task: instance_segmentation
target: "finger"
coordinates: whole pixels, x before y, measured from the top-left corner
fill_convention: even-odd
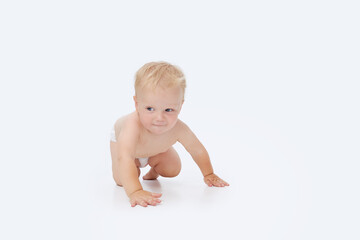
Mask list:
[[[160,193],[151,193],[152,196],[156,198],[159,198],[163,195]]]
[[[145,201],[148,205],[153,205],[154,201],[154,198],[148,197],[150,198],[146,198]]]
[[[217,182],[215,182],[214,185],[216,187],[220,187],[221,185],[221,183]]]
[[[208,182],[210,187],[215,186],[215,184],[213,180],[209,180]]]
[[[218,187],[223,187],[224,185],[224,183],[219,179],[217,179],[215,183],[215,186]]]
[[[140,204],[141,206],[146,207],[147,207],[148,204],[144,201],[141,201]]]
[[[159,203],[155,200],[157,199],[154,199],[149,202],[151,204],[149,205],[155,206]]]
[[[152,198],[151,200],[157,203],[160,203],[161,201],[161,199],[157,198]]]
[[[132,200],[130,200],[131,207],[135,207],[136,205],[136,201]]]
[[[221,180],[217,183],[219,183],[219,187],[224,187],[225,185],[224,181]]]
[[[211,181],[211,180],[208,179],[204,182],[210,187],[213,185]]]
[[[223,187],[227,186],[227,183],[225,181],[221,181],[221,187]]]
[[[152,201],[156,204],[154,205],[161,203],[162,201],[162,200],[158,198],[154,198],[150,200]]]
[[[229,185],[226,181],[222,180],[221,179],[221,183],[225,186],[229,186]]]

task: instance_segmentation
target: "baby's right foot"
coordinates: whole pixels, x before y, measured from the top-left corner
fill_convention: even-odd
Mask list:
[[[147,174],[143,176],[143,179],[146,180],[154,180],[158,178],[159,175],[152,167]]]

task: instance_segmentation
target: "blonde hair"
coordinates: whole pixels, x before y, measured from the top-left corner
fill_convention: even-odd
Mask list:
[[[180,68],[169,63],[161,61],[162,62],[151,62],[147,63],[140,68],[136,73],[135,78],[135,94],[137,95],[138,90],[146,88],[150,88],[151,90],[155,90],[155,88],[159,86],[164,88],[178,86],[182,88],[184,94],[185,94],[186,82],[185,77],[183,73]]]

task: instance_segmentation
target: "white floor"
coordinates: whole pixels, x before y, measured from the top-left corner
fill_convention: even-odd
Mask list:
[[[360,94],[359,2],[355,1],[190,1],[84,1],[67,1],[1,1],[0,6],[0,217],[0,239],[110,239],[209,239],[304,240],[335,239],[360,240],[360,174]],[[111,176],[111,165],[108,139],[111,126],[117,118],[133,110],[133,78],[136,70],[146,62],[164,60],[180,66],[184,70],[188,83],[185,101],[180,118],[190,126],[208,150],[216,173],[231,184],[225,188],[209,188],[203,183],[201,174],[189,155],[179,144],[175,146],[182,159],[182,172],[178,177],[171,179],[160,178],[156,181],[142,181],[143,187],[150,191],[161,192],[163,203],[155,207],[131,207],[122,188],[115,186]]]
[[[3,174],[2,185],[2,234],[9,239],[22,239],[30,236],[35,239],[80,239],[118,239],[135,237],[133,239],[183,239],[188,237],[214,239],[355,239],[359,237],[357,229],[359,221],[358,169],[350,168],[348,164],[358,168],[358,164],[344,157],[344,161],[336,163],[336,158],[328,155],[337,153],[329,148],[328,152],[314,151],[308,156],[303,155],[307,152],[285,143],[281,146],[268,140],[259,140],[255,145],[254,138],[259,137],[254,131],[250,137],[252,127],[250,125],[237,142],[232,142],[234,137],[229,128],[225,128],[222,136],[205,141],[211,155],[216,173],[228,181],[231,185],[225,188],[209,188],[203,182],[199,171],[193,161],[180,145],[175,145],[182,159],[183,167],[181,174],[174,179],[160,178],[155,181],[141,181],[145,190],[162,193],[162,204],[155,207],[131,207],[123,189],[115,185],[111,177],[108,144],[105,134],[88,147],[75,140],[80,134],[75,134],[75,138],[62,145],[54,147],[40,155],[38,159],[31,158],[29,163],[21,166],[14,163],[8,163],[7,167],[20,175]],[[82,157],[80,151],[70,151],[77,145],[80,150],[92,149]],[[59,156],[50,156],[49,152],[59,150]],[[97,143],[102,147],[95,149]],[[144,168],[142,175],[149,169]],[[322,153],[324,158],[318,159]],[[247,144],[242,141],[248,139]],[[228,144],[223,141],[227,138]]]

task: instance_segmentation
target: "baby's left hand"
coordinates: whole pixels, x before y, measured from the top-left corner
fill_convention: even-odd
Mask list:
[[[210,188],[211,186],[220,187],[229,186],[229,184],[217,176],[217,175],[214,174],[210,174],[204,177],[205,184],[206,183]]]

